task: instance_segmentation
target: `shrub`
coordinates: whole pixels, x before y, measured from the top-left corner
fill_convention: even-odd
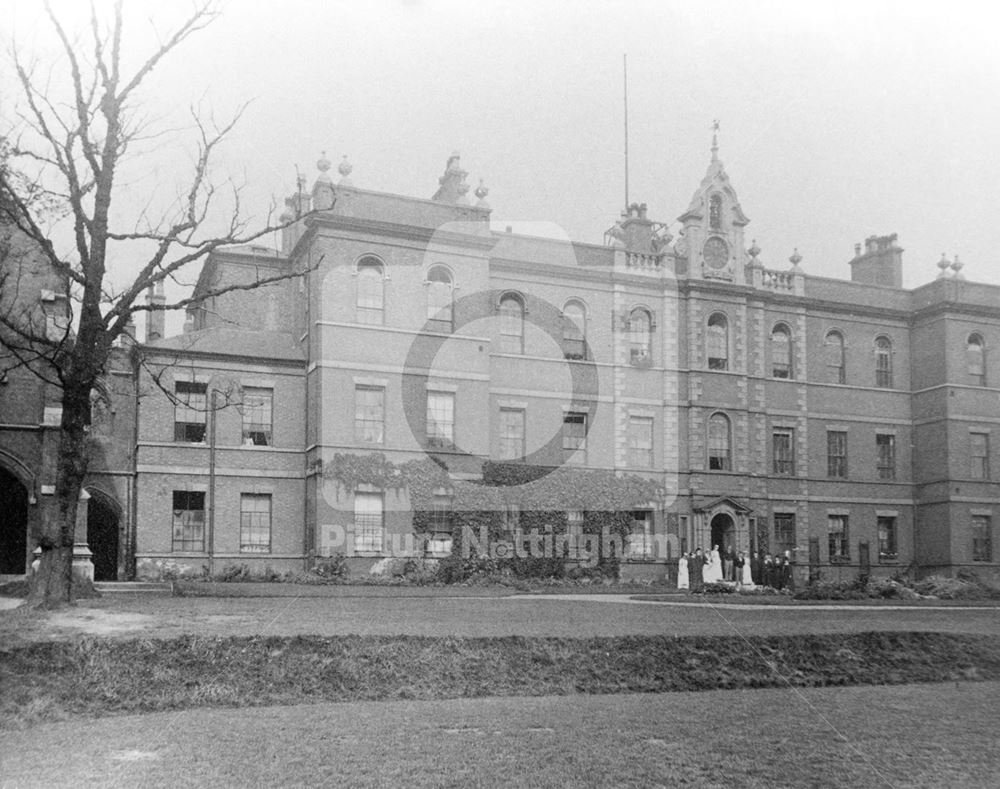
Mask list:
[[[1000,599],[1000,590],[983,582],[973,573],[964,570],[955,578],[936,576],[930,576],[914,584],[914,590],[923,595],[931,596],[941,599],[969,600],[986,599]]]
[[[222,572],[216,576],[216,580],[223,582],[238,582],[246,580],[250,577],[250,569],[245,563],[238,565],[228,565],[224,566]]]
[[[793,593],[793,598],[799,600],[848,600],[865,599],[869,597],[867,592],[858,588],[856,581],[846,582],[839,582],[820,581],[809,584]]]
[[[311,571],[311,573],[327,581],[345,580],[349,575],[349,568],[347,565],[345,556],[341,554],[328,557],[322,557],[317,559]]]

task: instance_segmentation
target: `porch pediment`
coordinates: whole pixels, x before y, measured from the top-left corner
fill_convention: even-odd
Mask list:
[[[748,507],[737,500],[726,496],[709,499],[705,499],[701,501],[694,501],[693,512],[710,512],[728,508],[737,513],[745,515],[753,513],[753,509]]]

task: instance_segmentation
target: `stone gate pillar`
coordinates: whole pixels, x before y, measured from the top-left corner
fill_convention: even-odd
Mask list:
[[[72,572],[75,577],[93,582],[94,578],[94,568],[92,560],[92,554],[87,543],[87,530],[90,494],[85,490],[81,489],[76,516],[72,564]]]

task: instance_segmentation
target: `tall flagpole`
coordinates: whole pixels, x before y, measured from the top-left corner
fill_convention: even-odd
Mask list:
[[[624,142],[625,186],[625,210],[628,211],[629,203],[629,171],[628,148],[628,113],[627,70],[627,54],[623,54],[624,104]]]

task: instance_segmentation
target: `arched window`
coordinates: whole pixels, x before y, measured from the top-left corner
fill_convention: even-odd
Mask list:
[[[515,294],[506,294],[501,298],[499,307],[500,317],[500,352],[520,354],[524,352],[524,305],[522,299]]]
[[[434,266],[428,273],[426,282],[427,286],[427,319],[431,328],[441,331],[451,331],[453,326],[453,282],[450,272],[442,266]]]
[[[771,336],[772,377],[777,378],[792,379],[792,355],[791,332],[787,325],[779,323],[773,328]]]
[[[570,301],[564,306],[563,311],[562,345],[565,359],[582,360],[586,358],[586,314],[584,306],[578,301]]]
[[[875,339],[875,362],[876,386],[882,388],[893,388],[892,356],[892,347],[891,342],[886,336],[881,336]]]
[[[732,469],[731,450],[731,434],[729,417],[722,413],[713,413],[709,419],[708,424],[708,469],[713,470],[723,470],[728,471]]]
[[[652,321],[650,314],[644,309],[636,308],[629,313],[628,325],[630,348],[630,364],[648,364],[651,360],[651,343]]]
[[[710,199],[709,208],[709,225],[712,230],[720,230],[722,227],[722,197],[718,194],[713,194]]]
[[[728,321],[723,313],[714,313],[709,317],[707,325],[706,351],[708,370],[728,370]]]
[[[357,285],[356,318],[358,323],[380,325],[384,323],[384,268],[381,261],[373,257],[367,257],[359,261],[357,268]]]
[[[967,368],[971,381],[974,385],[983,386],[986,384],[986,370],[985,347],[983,339],[978,333],[974,333],[968,336],[966,354]]]
[[[845,353],[845,344],[843,335],[838,331],[832,330],[826,334],[824,347],[827,382],[841,384],[846,383]]]

